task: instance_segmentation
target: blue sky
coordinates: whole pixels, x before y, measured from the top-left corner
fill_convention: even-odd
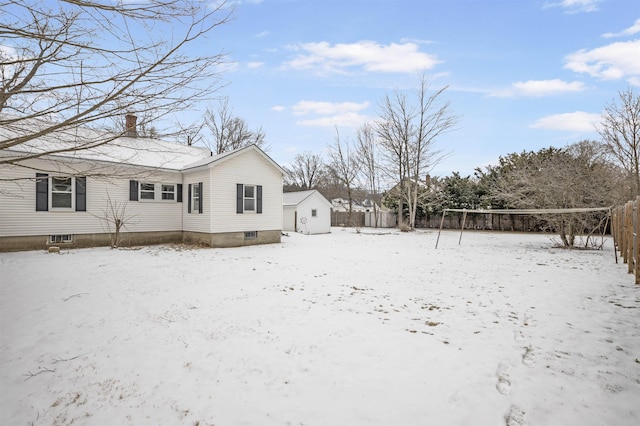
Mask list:
[[[640,0],[244,0],[235,2],[234,19],[211,35],[204,48],[228,53],[224,79],[228,85],[218,94],[228,97],[236,115],[244,118],[253,129],[262,126],[269,144],[269,153],[279,164],[288,165],[297,153],[308,151],[320,154],[335,138],[336,125],[343,140],[352,138],[357,127],[378,117],[380,99],[396,90],[412,90],[417,87],[419,73],[424,70],[432,88],[448,87],[443,99],[450,102],[451,111],[461,117],[456,131],[441,137],[436,147],[451,154],[433,169],[433,174],[443,176],[455,171],[470,175],[475,167],[494,163],[500,155],[551,146],[559,147],[588,138],[597,138],[594,128],[605,105],[617,98],[617,93],[630,87],[640,93]]]

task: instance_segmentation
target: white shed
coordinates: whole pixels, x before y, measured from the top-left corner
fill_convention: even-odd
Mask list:
[[[316,190],[303,191],[283,193],[283,231],[300,232],[306,234],[314,234],[329,233],[331,226],[331,212],[332,204],[321,194]]]

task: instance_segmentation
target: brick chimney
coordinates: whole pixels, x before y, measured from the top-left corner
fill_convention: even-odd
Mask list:
[[[426,186],[430,186],[431,184],[431,177],[428,173],[425,177],[425,182]]]
[[[135,115],[131,114],[126,114],[125,119],[126,119],[125,136],[130,137],[136,138],[137,136],[137,118]]]

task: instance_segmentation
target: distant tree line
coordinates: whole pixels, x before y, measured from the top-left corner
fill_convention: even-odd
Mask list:
[[[430,177],[428,171],[441,159],[441,153],[433,148],[437,136],[455,128],[457,117],[449,112],[447,103],[439,102],[445,89],[430,92],[423,78],[411,105],[406,93],[398,93],[384,98],[379,119],[358,129],[353,142],[341,139],[337,131],[334,143],[329,146],[327,160],[319,153],[305,152],[297,155],[287,171],[285,190],[317,189],[330,199],[338,197],[361,202],[366,198],[401,214],[403,228],[412,229],[424,219],[439,215],[446,209],[546,209],[604,207],[615,205],[640,195],[640,97],[630,89],[620,93],[605,109],[601,124],[596,128],[602,140],[583,140],[561,148],[552,147],[500,156],[497,164],[475,169],[473,175],[463,176],[457,172],[445,177]],[[577,235],[602,225],[602,213],[567,215],[540,215],[537,219],[540,227],[558,233],[564,245],[573,246]]]

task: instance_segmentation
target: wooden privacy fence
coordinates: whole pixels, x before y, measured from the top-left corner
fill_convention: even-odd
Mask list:
[[[331,216],[331,226],[350,227],[363,227],[365,224],[365,213],[352,211],[353,212],[346,212],[332,211]]]
[[[628,272],[634,274],[635,278],[635,284],[640,284],[640,196],[634,201],[628,201],[625,205],[616,207],[612,211],[612,231],[616,252],[616,262],[617,260],[617,251],[619,251],[624,261],[628,266]]]
[[[396,213],[377,211],[377,222],[373,212],[352,211],[351,213],[347,212],[331,211],[331,226],[338,227],[367,227],[392,228],[396,226]]]

